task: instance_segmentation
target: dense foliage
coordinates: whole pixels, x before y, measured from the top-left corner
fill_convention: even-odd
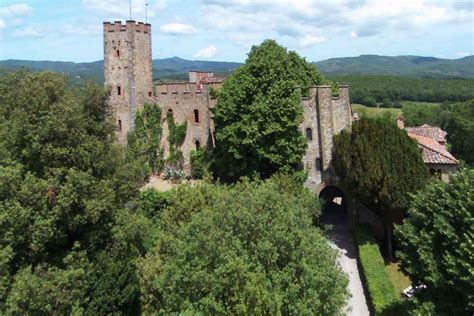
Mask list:
[[[274,41],[268,40],[257,46],[253,46],[245,63],[226,79],[221,88],[217,93],[218,101],[214,111],[214,118],[216,134],[216,148],[213,153],[213,169],[217,176],[227,180],[235,180],[242,176],[258,176],[267,177],[278,170],[283,168],[294,167],[300,164],[302,156],[308,143],[298,128],[303,119],[303,109],[300,103],[300,93],[296,90],[298,86],[306,88],[312,85],[327,83],[326,79],[319,74],[314,66],[306,61],[293,51],[289,52]]]
[[[379,246],[372,236],[371,233],[367,227],[357,227],[356,234],[356,239],[360,263],[363,275],[363,279],[366,284],[371,307],[376,315],[382,315],[385,310],[395,302],[397,301],[397,295],[386,270],[384,260],[380,252]]]
[[[463,103],[445,104],[441,106],[413,105],[405,105],[403,108],[403,114],[406,119],[406,126],[417,126],[425,124],[439,126],[448,133],[447,138],[450,147],[450,151],[459,159],[463,160],[470,165],[474,164],[474,99]]]
[[[444,79],[396,76],[366,75],[350,75],[346,76],[330,76],[331,80],[350,85],[351,102],[371,106],[377,105],[371,102],[371,96],[377,103],[382,103],[384,99],[392,102],[397,101],[436,102],[453,101],[465,101],[474,98],[474,79]]]
[[[138,159],[144,159],[146,162],[151,173],[156,174],[162,170],[164,163],[163,154],[164,156],[164,151],[160,146],[160,142],[162,137],[161,116],[161,108],[156,104],[151,104],[145,103],[142,111],[138,111],[135,116],[135,125],[134,130],[127,135],[128,146],[127,150],[128,152],[129,160]]]
[[[381,118],[363,118],[353,124],[352,132],[344,131],[334,137],[333,157],[332,161],[335,171],[351,194],[375,213],[385,225],[387,242],[387,254],[391,257],[391,234],[393,222],[401,217],[403,213],[408,207],[409,193],[415,192],[424,186],[428,178],[428,172],[423,161],[416,142],[409,137],[404,130],[398,128],[394,122],[389,119]]]
[[[143,250],[143,239],[148,227],[146,218],[129,211],[131,201],[139,195],[137,189],[145,174],[140,166],[125,161],[123,151],[113,144],[113,128],[107,117],[106,105],[107,93],[93,83],[71,89],[63,76],[51,73],[31,73],[22,71],[0,77],[0,310],[0,314],[68,314],[73,313],[106,314],[116,312],[130,313],[138,306],[140,290],[134,260]]]
[[[415,195],[407,217],[401,226],[397,226],[396,235],[400,242],[401,251],[397,254],[401,260],[401,268],[412,280],[421,282],[427,286],[422,295],[433,303],[438,313],[443,313],[459,315],[471,315],[474,311],[474,262],[473,258],[474,250],[473,246],[474,226],[474,170],[465,169],[452,177],[450,183],[440,182],[432,183],[419,193]]]
[[[187,123],[186,121],[180,124],[176,124],[174,117],[172,112],[168,112],[166,117],[169,131],[168,137],[169,147],[169,153],[166,162],[167,165],[172,168],[181,170],[183,166],[184,158],[183,154],[180,148],[184,142],[186,134],[187,127]]]
[[[171,192],[168,207],[161,212],[159,224],[160,230],[158,245],[140,262],[142,288],[142,305],[144,312],[153,314],[159,311],[166,314],[178,313],[199,314],[284,314],[301,314],[328,315],[339,314],[347,297],[347,280],[335,263],[336,255],[318,229],[312,223],[319,214],[319,208],[313,195],[299,184],[281,176],[262,182],[252,182],[244,181],[233,186],[203,184],[193,187],[185,186]]]

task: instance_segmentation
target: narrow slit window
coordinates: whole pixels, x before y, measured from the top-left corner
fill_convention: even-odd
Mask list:
[[[197,109],[195,109],[194,112],[194,119],[195,123],[199,123],[199,113]]]
[[[150,97],[152,97],[152,92],[150,90],[148,93],[149,98]]]
[[[117,57],[120,57],[120,50],[116,50],[116,53]]]
[[[120,120],[118,120],[118,127],[117,128],[120,133],[122,130],[122,121]]]
[[[316,158],[315,165],[317,171],[321,171],[322,169],[322,163],[321,158]]]
[[[119,85],[117,88],[117,95],[121,95],[121,88]]]
[[[312,129],[310,128],[306,128],[306,139],[307,137],[308,141],[312,141],[313,137],[312,133]]]
[[[197,140],[196,142],[195,140],[195,144],[196,150],[199,150],[200,146],[200,141]]]

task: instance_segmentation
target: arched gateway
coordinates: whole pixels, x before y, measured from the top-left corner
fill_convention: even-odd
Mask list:
[[[343,190],[336,186],[330,185],[325,187],[321,190],[319,194],[319,198],[322,204],[322,218],[323,222],[327,223],[344,222],[348,222],[348,204],[347,197]]]

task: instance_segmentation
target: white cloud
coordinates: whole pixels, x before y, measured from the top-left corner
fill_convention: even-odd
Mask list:
[[[459,53],[458,51],[455,55],[458,57],[465,57],[471,55],[467,52],[461,51]]]
[[[18,4],[13,4],[5,6],[0,7],[0,30],[5,29],[8,21],[8,25],[11,26],[17,25],[22,23],[22,20],[17,17],[28,16],[32,14],[33,8],[27,4],[23,3],[16,3]]]
[[[27,4],[23,3],[17,3],[19,4],[14,4],[0,7],[0,16],[7,17],[28,16],[29,14],[30,16],[33,11],[32,7]]]
[[[201,49],[200,49],[192,56],[195,58],[211,58],[217,55],[218,51],[216,47],[212,45],[211,46]]]
[[[310,47],[315,45],[316,44],[324,42],[326,40],[325,37],[321,36],[317,36],[309,34],[308,34],[303,37],[299,37],[298,40],[299,45],[303,47]]]
[[[189,35],[194,34],[198,31],[192,26],[187,24],[177,23],[171,23],[160,26],[160,30],[161,32],[174,35]]]
[[[440,25],[455,24],[461,27],[469,27],[472,22],[472,6],[468,6],[458,1],[406,0],[391,1],[369,0],[365,1],[351,0],[325,1],[315,0],[261,0],[257,1],[243,0],[203,0],[205,5],[204,17],[210,27],[227,32],[229,40],[237,32],[241,33],[240,37],[245,37],[245,33],[270,37],[286,36],[293,39],[299,44],[318,42],[318,38],[312,38],[306,34],[315,34],[328,39],[349,34],[354,38],[382,35],[392,35],[396,33],[406,33],[403,35],[423,34],[435,27]]]
[[[48,35],[48,29],[44,27],[36,26],[38,27],[28,26],[16,30],[13,32],[13,36],[16,37],[43,37],[47,35]]]
[[[86,35],[101,35],[102,33],[102,29],[101,25],[90,24],[78,25],[80,26],[68,24],[64,26],[63,26],[61,30],[63,34],[73,35],[77,35],[81,36]]]
[[[129,19],[129,15],[130,9],[129,1],[119,0],[81,0],[86,9],[94,11],[103,12],[109,14],[113,14],[122,18],[123,19]],[[141,21],[145,19],[145,11],[146,3],[149,3],[147,10],[147,15],[149,19],[155,17],[157,12],[163,10],[166,6],[166,0],[157,0],[153,1],[145,0],[132,0],[131,4],[132,14],[132,19]]]

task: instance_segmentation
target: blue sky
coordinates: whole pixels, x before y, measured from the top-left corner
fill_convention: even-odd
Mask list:
[[[431,1],[419,0],[370,1],[260,0],[256,1],[246,0],[132,0],[132,19],[145,20],[145,3],[148,3],[148,22],[152,24],[153,58],[162,58],[176,56],[188,59],[231,61],[244,61],[251,46],[269,38],[275,39],[284,46],[296,51],[312,62],[335,57],[357,56],[362,54],[395,55],[418,55],[445,58],[457,58],[474,54],[474,0]],[[51,0],[0,0],[0,60],[11,59],[79,61],[93,61],[102,59],[102,21],[125,20],[129,18],[129,0],[71,0],[67,1]]]

